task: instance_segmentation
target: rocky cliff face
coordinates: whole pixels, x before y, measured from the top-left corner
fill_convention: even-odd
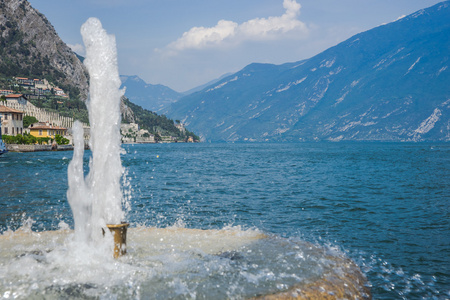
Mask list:
[[[25,0],[0,0],[0,72],[7,76],[49,77],[73,97],[79,96],[81,100],[85,100],[88,93],[88,75],[84,66],[69,47],[60,39],[53,27],[45,17],[35,9]]]
[[[126,105],[124,97],[122,97],[121,100],[120,107],[122,118],[123,121],[127,123],[136,123],[135,117],[133,112],[130,107]]]
[[[33,8],[26,0],[0,0],[0,75],[8,76],[43,77],[49,78],[73,98],[78,98],[84,102],[88,96],[88,73],[85,67],[76,55],[60,38],[46,17]],[[129,122],[135,122],[134,112],[121,100],[121,110],[123,119]]]

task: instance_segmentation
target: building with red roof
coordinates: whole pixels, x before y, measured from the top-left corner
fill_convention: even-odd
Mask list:
[[[15,109],[4,106],[5,105],[0,105],[0,118],[2,134],[5,135],[12,135],[23,134],[23,112]]]

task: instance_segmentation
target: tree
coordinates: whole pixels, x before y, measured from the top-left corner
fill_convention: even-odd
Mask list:
[[[39,122],[38,121],[34,116],[24,116],[23,119],[23,127],[28,129],[29,125]]]
[[[66,138],[65,138],[62,136],[58,134],[56,134],[55,137],[55,141],[56,141],[58,145],[65,145],[69,144],[70,141]]]
[[[41,138],[37,138],[37,140],[38,144],[42,145],[43,144],[47,144],[47,146],[52,139],[49,137],[39,137]]]
[[[6,144],[36,144],[37,141],[38,143],[38,139],[30,134],[26,133],[22,134],[24,135],[19,134],[15,136],[5,135],[3,135],[3,139]]]

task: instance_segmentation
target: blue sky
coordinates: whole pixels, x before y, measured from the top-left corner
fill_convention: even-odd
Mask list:
[[[137,75],[148,83],[165,85],[180,92],[196,87],[230,72],[236,72],[252,62],[280,64],[309,58],[355,34],[395,20],[400,17],[435,4],[440,0],[256,0],[76,0],[29,0],[30,4],[46,16],[64,42],[71,46],[78,54],[84,54],[80,29],[81,25],[90,17],[98,17],[108,33],[116,35],[120,75]]]

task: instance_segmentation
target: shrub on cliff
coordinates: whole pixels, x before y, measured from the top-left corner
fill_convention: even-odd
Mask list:
[[[65,138],[62,136],[58,134],[56,134],[55,137],[55,141],[56,141],[58,145],[65,145],[69,144],[70,141],[66,138]]]

